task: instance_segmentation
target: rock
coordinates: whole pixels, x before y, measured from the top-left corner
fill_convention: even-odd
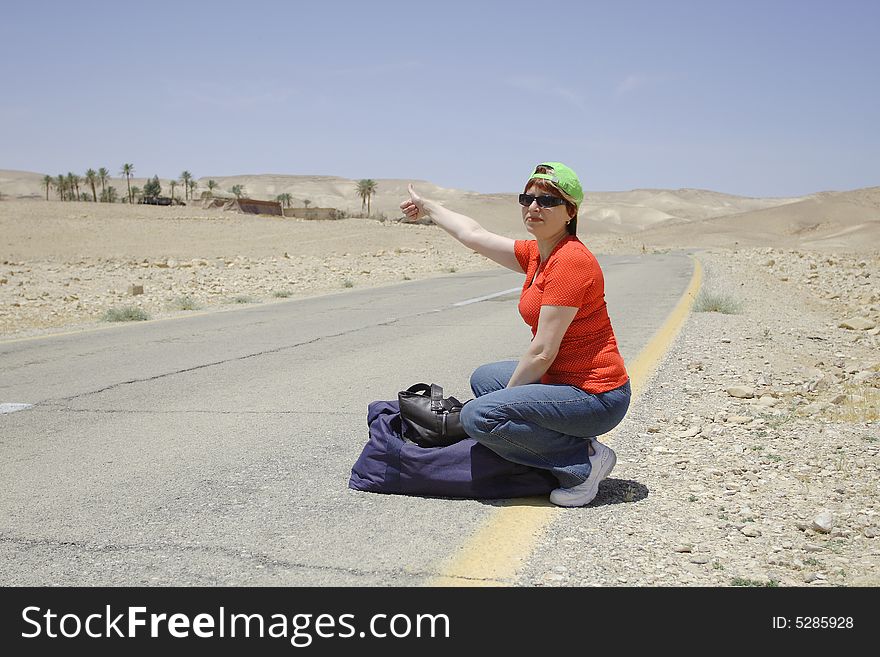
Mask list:
[[[144,294],[144,288],[142,284],[130,284],[128,288],[127,292],[129,296],[135,296]]]
[[[823,402],[814,402],[807,405],[800,409],[800,412],[807,415],[815,415],[822,412],[826,410],[833,405],[829,402],[821,401]]]
[[[693,546],[689,544],[682,544],[675,546],[674,551],[678,553],[689,553],[693,552]]]
[[[864,536],[870,539],[875,538],[880,534],[880,530],[875,527],[866,527],[863,531]]]
[[[866,330],[875,328],[877,325],[875,321],[862,317],[855,317],[845,320],[837,325],[838,327],[853,330]]]
[[[778,400],[770,395],[763,395],[754,403],[760,406],[766,407],[770,407],[775,406],[778,402]]]
[[[738,398],[742,398],[746,399],[753,398],[755,394],[755,392],[753,388],[746,386],[733,386],[726,389],[727,394],[733,397]]]
[[[823,372],[820,372],[803,386],[804,391],[809,392],[814,392],[818,390],[823,390],[829,388],[829,381]]]
[[[812,521],[811,528],[822,533],[829,533],[832,529],[834,525],[834,518],[830,511],[823,511],[815,516]]]
[[[697,426],[689,428],[685,431],[678,434],[679,438],[688,438],[696,436],[702,432],[702,427]]]
[[[739,531],[744,535],[751,538],[760,537],[762,534],[760,530],[756,525],[752,524],[747,524]]]
[[[710,557],[703,555],[695,555],[689,559],[690,563],[698,564],[701,565],[706,564],[710,562]]]
[[[727,423],[738,424],[746,424],[751,422],[753,418],[746,416],[732,415],[727,418]]]
[[[861,384],[871,380],[878,376],[877,372],[867,371],[861,371],[856,374],[852,379],[853,383],[857,384]]]

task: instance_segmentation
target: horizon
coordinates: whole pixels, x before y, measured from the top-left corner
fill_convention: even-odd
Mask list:
[[[134,163],[137,178],[175,179],[185,169],[198,179],[267,175],[416,180],[483,194],[514,194],[537,161],[561,160],[577,171],[586,190],[612,192],[646,189],[697,189],[752,198],[800,197],[825,191],[847,191],[880,185],[879,87],[865,83],[880,71],[880,45],[872,31],[880,18],[880,5],[855,1],[706,4],[694,1],[601,3],[561,2],[553,4],[565,27],[523,2],[447,3],[440,7],[389,1],[366,5],[336,1],[318,5],[256,1],[246,6],[225,1],[182,5],[160,0],[145,9],[84,0],[76,5],[50,0],[8,7],[0,31],[0,59],[8,94],[0,105],[0,168],[53,175],[107,167],[115,179],[123,162]],[[229,170],[275,170],[289,173],[204,175],[200,172],[213,167]]]
[[[880,188],[880,184],[844,189],[821,189],[799,195],[780,195],[750,196],[728,192],[724,190],[695,187],[662,188],[658,187],[638,187],[614,190],[585,188],[585,198],[592,194],[613,193],[611,194],[645,191],[669,192],[686,191],[708,192],[744,198],[763,198],[767,199],[798,198],[825,193],[844,193],[867,189]],[[194,176],[197,181],[216,179],[271,177],[310,178],[333,178],[356,182],[357,179],[331,174],[243,173],[239,174]],[[377,181],[423,182],[447,189],[483,195],[516,195],[520,190],[483,192],[470,189],[450,188],[429,180],[401,178],[373,178]],[[0,172],[19,173],[41,176],[49,175],[54,178],[59,174],[0,168]],[[159,181],[164,184],[168,181],[175,180],[180,184],[178,177],[158,175]],[[132,176],[132,181],[140,181],[152,179],[155,174],[148,176],[139,174]],[[125,183],[125,177],[119,174],[110,174],[109,179]],[[214,194],[233,194],[228,190],[222,189]],[[85,172],[71,172],[81,175]],[[200,186],[199,190],[204,191]]]

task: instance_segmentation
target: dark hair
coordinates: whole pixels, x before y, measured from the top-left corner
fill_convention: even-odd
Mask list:
[[[539,178],[530,178],[527,182],[522,193],[526,193],[530,187],[534,187],[539,191],[553,194],[563,198],[570,220],[566,225],[567,232],[571,235],[576,235],[578,215],[577,213],[578,207],[567,198],[563,192],[553,183],[547,179]],[[547,167],[539,166],[534,173],[548,173],[551,171]]]

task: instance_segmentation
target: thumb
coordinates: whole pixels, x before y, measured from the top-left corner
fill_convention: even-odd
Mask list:
[[[413,199],[418,198],[418,193],[417,195],[415,191],[412,183],[408,183],[408,190],[410,195]]]

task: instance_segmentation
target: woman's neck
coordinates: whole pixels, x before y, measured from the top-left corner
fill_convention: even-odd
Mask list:
[[[540,257],[540,261],[543,262],[547,259],[557,245],[569,235],[567,231],[563,231],[563,233],[547,239],[537,239],[538,246]]]

